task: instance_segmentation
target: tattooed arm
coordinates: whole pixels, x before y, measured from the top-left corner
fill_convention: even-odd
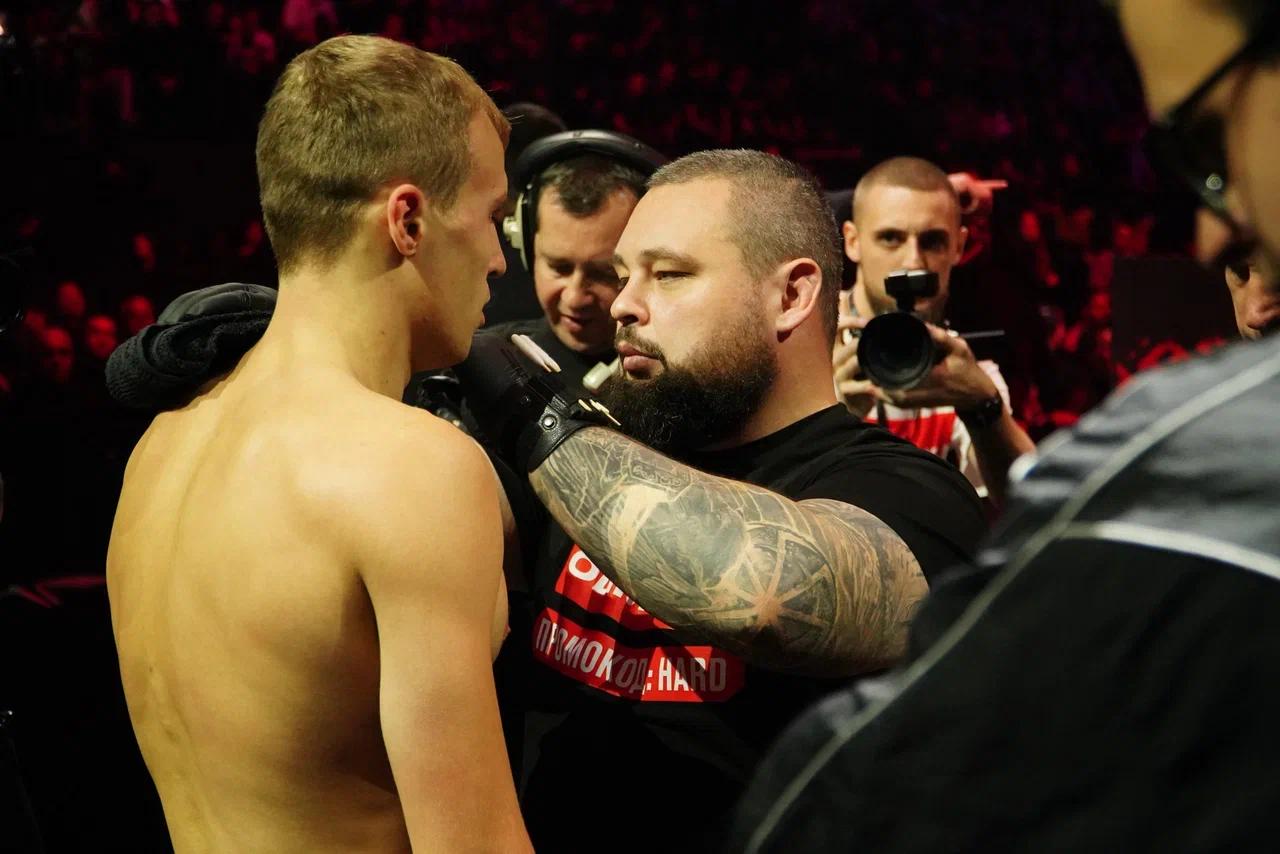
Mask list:
[[[858,673],[888,665],[904,652],[905,628],[915,605],[928,589],[916,559],[895,532],[873,515],[843,502],[828,500],[793,501],[760,487],[709,475],[681,464],[612,431],[590,428],[572,435],[531,474],[531,485],[560,525],[620,588],[647,610],[686,636],[712,642],[762,667],[832,676]]]

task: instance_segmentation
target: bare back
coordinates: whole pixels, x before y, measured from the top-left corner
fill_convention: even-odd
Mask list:
[[[380,664],[380,620],[366,580],[367,564],[379,560],[361,542],[360,519],[403,480],[431,476],[430,440],[412,436],[452,428],[339,377],[279,374],[243,366],[186,407],[158,415],[131,456],[108,551],[108,585],[124,688],[141,750],[158,787],[176,851],[408,851],[410,837],[380,718],[388,694]],[[490,662],[504,635],[506,608],[499,567],[475,576],[475,595],[485,596]],[[404,519],[426,527],[411,534],[446,547],[454,531],[432,531],[430,508],[408,507]],[[433,555],[428,549],[419,562],[424,582],[432,578]],[[402,459],[420,444],[428,449],[426,458]]]

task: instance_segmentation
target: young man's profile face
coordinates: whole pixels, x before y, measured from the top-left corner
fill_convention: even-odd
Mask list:
[[[483,322],[483,308],[489,298],[488,277],[505,272],[506,267],[496,225],[506,199],[506,182],[502,141],[485,112],[477,111],[469,126],[471,162],[468,176],[452,206],[443,212],[428,205],[420,268],[436,308],[431,318],[424,318],[429,327],[416,336],[429,349],[443,349],[439,355],[415,354],[414,368],[441,367],[460,361],[467,352],[472,335]]]

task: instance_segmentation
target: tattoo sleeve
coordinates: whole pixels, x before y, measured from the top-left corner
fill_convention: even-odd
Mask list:
[[[565,441],[531,476],[532,486],[556,520],[610,578],[643,607],[685,637],[717,644],[760,666],[821,675],[845,675],[885,666],[901,655],[912,610],[927,588],[915,557],[895,532],[873,515],[843,502],[826,500],[793,501],[760,487],[710,475],[678,463],[613,431],[586,428]]]

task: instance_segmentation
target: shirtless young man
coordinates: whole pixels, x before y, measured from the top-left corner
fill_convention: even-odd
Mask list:
[[[158,788],[176,851],[379,851],[528,850],[500,730],[491,666],[507,624],[497,483],[482,451],[452,426],[398,401],[411,371],[450,365],[464,357],[488,296],[485,278],[505,268],[493,222],[507,195],[502,153],[508,125],[475,82],[452,61],[377,37],[339,37],[300,54],[283,73],[258,129],[257,164],[265,219],[280,272],[278,305],[265,335],[229,374],[207,383],[187,404],[159,414],[131,456],[116,517],[108,560],[108,583],[124,687],[139,744]]]

